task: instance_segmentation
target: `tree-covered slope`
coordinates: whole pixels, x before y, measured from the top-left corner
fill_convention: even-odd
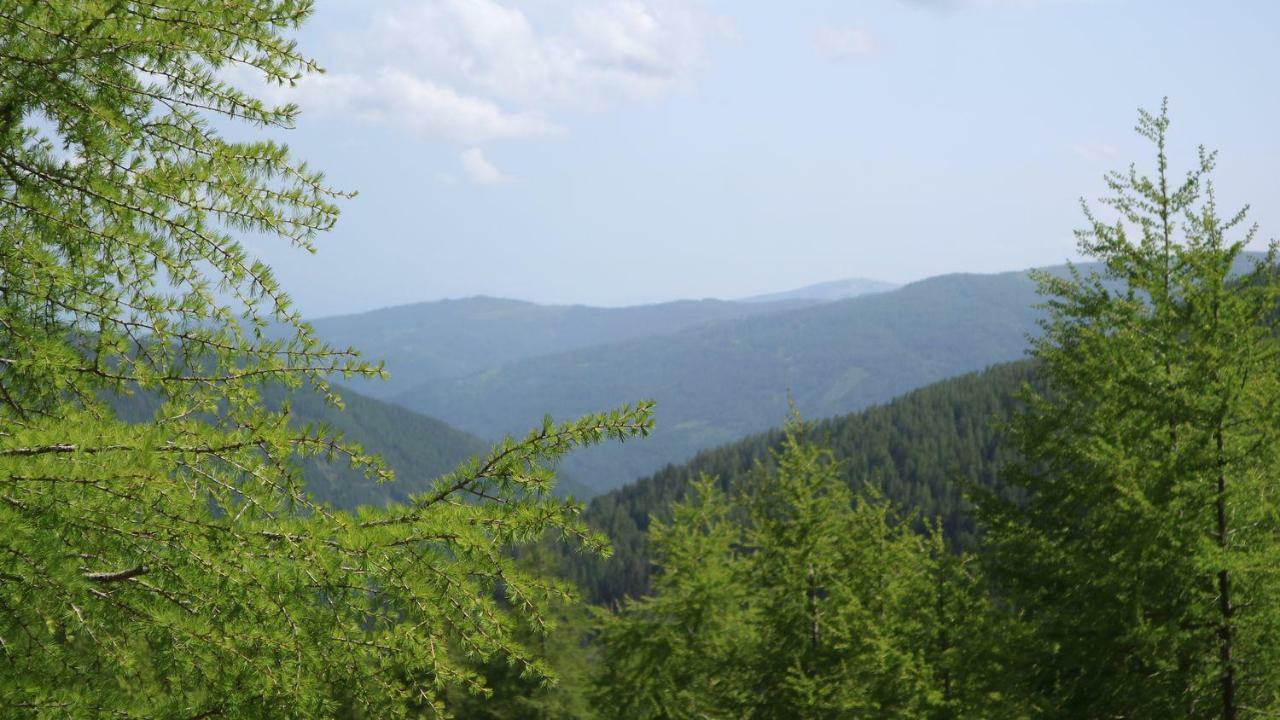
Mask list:
[[[519,429],[521,424],[546,412],[565,417],[645,397],[657,400],[657,429],[651,438],[621,446],[592,449],[571,458],[566,466],[580,481],[601,492],[707,449],[774,426],[786,415],[789,394],[807,417],[833,416],[854,411],[936,381],[1021,357],[1040,317],[1034,285],[1024,272],[995,275],[949,275],[918,282],[895,291],[760,316],[715,322],[675,333],[529,359],[464,378],[425,384],[396,398],[397,402],[487,438]]]
[[[973,542],[974,527],[961,495],[965,482],[990,488],[1006,455],[998,425],[1011,417],[1019,387],[1033,376],[1031,363],[1021,361],[929,385],[884,404],[852,414],[811,423],[807,438],[830,446],[840,464],[843,478],[852,488],[870,482],[902,507],[924,518],[939,518],[948,537],[964,547]],[[606,561],[573,554],[564,557],[567,569],[593,601],[607,603],[628,595],[635,596],[648,591],[651,566],[646,534],[651,516],[666,518],[671,503],[684,497],[693,479],[704,473],[718,477],[721,487],[730,487],[760,463],[771,463],[771,453],[783,440],[782,430],[774,429],[722,447],[701,452],[688,463],[668,466],[650,476],[593,499],[585,514],[589,523],[612,538],[615,555]]]
[[[359,444],[365,452],[380,455],[396,478],[392,483],[382,483],[366,478],[340,458],[329,460],[310,458],[304,463],[304,475],[308,488],[316,497],[346,508],[364,505],[383,505],[392,501],[404,501],[411,493],[427,489],[431,480],[452,470],[461,462],[488,450],[489,443],[438,420],[344,389],[341,393],[345,407],[341,410],[329,406],[315,393],[303,391],[290,394],[290,407],[293,421],[298,424],[324,423],[350,441]],[[268,398],[269,405],[278,406],[281,397]]]
[[[394,501],[404,501],[411,493],[427,489],[431,480],[453,470],[464,460],[487,452],[490,443],[437,419],[345,389],[341,391],[344,407],[340,409],[329,405],[316,393],[304,389],[289,393],[290,423],[295,426],[323,425],[361,447],[367,453],[379,455],[395,474],[394,482],[379,483],[353,468],[340,456],[328,460],[318,457],[307,458],[302,468],[308,489],[318,499],[344,509],[367,505],[381,506]],[[112,405],[123,419],[132,422],[145,422],[155,409],[155,400],[146,394],[112,398]],[[264,398],[269,407],[280,408],[285,397],[283,389],[269,387]],[[583,495],[585,490],[566,477],[561,477],[557,490],[566,494]]]
[[[712,300],[688,300],[631,307],[605,308],[576,305],[544,305],[486,296],[398,306],[352,315],[323,318],[311,321],[318,335],[336,346],[356,346],[368,360],[384,360],[390,376],[386,381],[353,383],[360,391],[374,397],[387,398],[422,383],[460,377],[522,359],[635,338],[666,334],[711,321],[765,314],[816,302],[797,299],[759,303]],[[522,427],[542,416],[543,410],[515,421]]]

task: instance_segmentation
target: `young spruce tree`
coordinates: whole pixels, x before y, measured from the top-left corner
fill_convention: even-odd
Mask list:
[[[1097,274],[1038,277],[1050,311],[1044,334],[1033,346],[1046,378],[1043,393],[1027,393],[1028,407],[1011,426],[1024,461],[1006,478],[1027,494],[1023,503],[983,502],[992,574],[1001,592],[1025,618],[1033,635],[1012,690],[1035,700],[1039,718],[1164,717],[1219,718],[1271,717],[1280,712],[1280,512],[1276,492],[1280,469],[1280,286],[1274,246],[1263,256],[1243,255],[1255,232],[1244,225],[1245,213],[1220,217],[1209,176],[1216,156],[1201,149],[1197,167],[1180,178],[1171,174],[1166,153],[1168,118],[1164,108],[1158,116],[1142,112],[1137,129],[1156,149],[1153,177],[1132,170],[1107,176],[1114,219],[1106,221],[1085,207],[1089,226],[1078,234],[1081,252],[1101,263]]]
[[[938,535],[917,533],[876,491],[852,492],[828,449],[804,440],[802,425],[793,419],[772,467],[758,467],[751,481],[728,495],[705,477],[695,485],[691,499],[675,504],[671,523],[655,523],[653,538],[657,566],[653,596],[630,602],[605,619],[599,638],[603,669],[596,681],[606,716],[622,718],[945,718],[1010,716],[1005,703],[985,690],[993,618],[970,559],[950,553]]]
[[[660,573],[655,577],[653,596],[625,601],[615,614],[603,610],[596,644],[601,655],[595,695],[603,717],[651,720],[666,718],[745,718],[760,689],[750,686],[747,659],[758,642],[742,553],[742,530],[730,499],[713,478],[703,476],[694,483],[689,498],[672,506],[672,520],[666,524],[655,519],[649,531]]]
[[[293,83],[316,68],[287,37],[312,11],[309,0],[21,0],[0,4],[0,715],[7,717],[314,718],[345,712],[373,718],[439,712],[446,687],[486,691],[473,668],[486,659],[504,658],[530,677],[546,677],[546,668],[514,638],[511,608],[543,631],[542,608],[566,589],[517,567],[506,548],[553,531],[600,546],[575,517],[576,507],[552,497],[549,462],[582,443],[646,433],[648,405],[561,425],[547,422],[521,441],[508,440],[402,505],[347,515],[312,503],[296,471],[301,456],[344,457],[374,475],[386,475],[379,464],[319,427],[291,428],[287,413],[264,410],[260,393],[267,384],[310,385],[337,403],[324,378],[334,373],[375,374],[380,370],[314,339],[267,268],[247,253],[242,238],[286,242],[310,252],[315,235],[332,227],[341,195],[273,140],[228,141],[219,131],[234,124],[262,136],[294,124],[296,108],[267,105],[225,80],[235,68],[273,83]],[[115,417],[106,398],[141,392],[161,402],[150,422],[126,424]],[[285,341],[265,338],[269,322],[289,328]]]

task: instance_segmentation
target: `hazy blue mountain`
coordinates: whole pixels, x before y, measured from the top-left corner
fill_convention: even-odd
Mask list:
[[[644,306],[604,308],[575,305],[540,305],[523,301],[485,297],[475,297],[400,306],[351,315],[322,318],[311,321],[320,337],[340,347],[356,346],[367,359],[385,360],[391,379],[377,382],[357,381],[351,385],[371,397],[389,398],[425,382],[460,377],[526,358],[636,338],[667,334],[711,321],[765,314],[810,304],[814,301],[797,299],[763,303],[746,303],[717,300],[685,300]],[[542,413],[519,419],[526,422],[542,417]]]
[[[901,285],[877,280],[862,278],[850,278],[815,284],[792,290],[742,298],[739,302],[757,303],[796,300],[807,300],[825,302],[845,299],[897,289]]]
[[[644,398],[656,399],[658,428],[651,438],[621,446],[603,446],[575,454],[565,465],[575,478],[596,491],[605,491],[697,452],[775,426],[784,419],[790,394],[806,416],[819,417],[849,413],[935,381],[1021,357],[1041,315],[1033,281],[1023,272],[992,275],[948,275],[913,283],[897,290],[759,316],[718,321],[671,333],[521,360],[462,378],[425,383],[395,398],[407,407],[448,419],[451,424],[485,437],[516,431],[546,412],[568,417]]]

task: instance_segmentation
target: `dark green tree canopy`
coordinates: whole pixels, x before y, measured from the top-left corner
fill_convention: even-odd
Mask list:
[[[1108,175],[1110,220],[1085,207],[1089,225],[1078,234],[1081,252],[1102,262],[1101,273],[1040,278],[1051,315],[1033,351],[1043,367],[1044,385],[1012,423],[1012,438],[1023,460],[1005,472],[1005,481],[1024,491],[1024,503],[983,500],[991,573],[1003,595],[1025,614],[1033,637],[1014,677],[1041,717],[1270,717],[1280,708],[1277,620],[1280,616],[1280,535],[1274,490],[1280,447],[1280,315],[1280,271],[1274,244],[1264,256],[1240,262],[1255,233],[1241,213],[1220,216],[1212,182],[1215,154],[1202,150],[1193,169],[1179,178],[1170,169],[1166,149],[1168,115],[1142,113],[1137,130],[1155,146],[1155,170],[1148,176],[1135,169]]]
[[[971,559],[950,553],[937,530],[919,533],[871,486],[852,491],[844,482],[830,449],[803,440],[801,425],[792,421],[771,466],[761,465],[726,491],[707,475],[693,482],[689,496],[673,505],[669,522],[655,519],[650,529],[657,568],[652,596],[625,601],[612,613],[603,613],[598,641],[602,658],[595,696],[608,717],[624,718],[945,718],[1010,716],[1003,700],[985,689],[993,654],[984,652],[998,632]]]

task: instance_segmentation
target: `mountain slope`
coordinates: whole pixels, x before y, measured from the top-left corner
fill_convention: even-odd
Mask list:
[[[381,484],[352,469],[340,457],[329,461],[317,458],[307,459],[303,469],[308,490],[318,498],[344,508],[406,500],[409,494],[426,489],[431,480],[452,470],[464,460],[487,451],[490,444],[471,434],[458,430],[439,420],[344,389],[341,393],[345,407],[340,411],[327,405],[321,397],[311,392],[295,392],[290,397],[291,416],[296,424],[324,424],[340,433],[348,441],[358,443],[365,452],[379,455],[395,473],[395,482]],[[284,393],[274,393],[267,403],[278,408]]]
[[[657,428],[651,438],[622,446],[592,448],[571,458],[565,465],[575,477],[597,491],[605,491],[697,452],[776,425],[784,419],[790,394],[805,415],[819,417],[848,413],[935,381],[1021,357],[1040,316],[1034,284],[1024,272],[995,275],[949,275],[918,282],[895,291],[753,317],[711,323],[664,336],[639,339],[524,360],[464,378],[425,384],[394,399],[400,403],[487,438],[514,431],[547,411],[559,416],[573,416],[643,398],[657,400]]]
[[[974,527],[962,500],[964,482],[992,488],[1007,454],[998,425],[1009,419],[1017,404],[1016,395],[1022,383],[1033,380],[1034,368],[1030,361],[1019,361],[924,387],[888,403],[856,413],[812,423],[807,436],[830,447],[840,463],[845,481],[856,490],[868,482],[905,509],[924,518],[939,518],[948,537],[961,546],[972,544]],[[651,566],[646,535],[651,516],[667,519],[671,503],[683,497],[692,479],[704,474],[718,477],[723,488],[733,486],[759,463],[768,463],[783,437],[780,430],[774,429],[716,449],[705,451],[686,464],[668,466],[651,476],[593,499],[584,515],[589,524],[610,536],[615,553],[608,561],[562,550],[563,567],[593,602],[608,603],[628,595],[637,596],[648,591]]]
[[[897,284],[863,278],[850,278],[811,285],[792,290],[743,298],[738,301],[751,303],[766,302],[775,302],[789,300],[810,300],[826,302],[851,298],[874,293],[891,291],[901,286]]]
[[[337,347],[355,346],[370,360],[385,360],[391,378],[382,382],[356,382],[351,385],[373,397],[387,398],[424,382],[460,377],[525,358],[641,337],[666,334],[711,321],[765,314],[810,304],[814,301],[797,299],[774,302],[749,303],[714,300],[687,300],[650,305],[616,308],[540,305],[521,301],[484,297],[403,305],[354,315],[323,318],[311,321],[319,336]],[[523,421],[540,419],[542,412]]]
[[[428,489],[430,481],[454,469],[465,460],[489,451],[491,443],[431,417],[345,389],[340,392],[345,406],[340,410],[329,405],[310,389],[294,391],[288,395],[293,426],[323,425],[343,436],[345,440],[359,444],[366,453],[379,455],[396,476],[395,482],[381,483],[367,478],[342,459],[308,458],[303,465],[303,476],[308,490],[318,500],[349,509],[364,505],[383,505],[389,502],[406,500],[410,494]],[[150,418],[156,407],[155,399],[135,394],[111,400],[120,418],[130,422],[140,422]],[[590,493],[562,473],[556,489],[560,494],[584,496]],[[278,410],[286,396],[281,388],[269,388],[264,393],[264,402]]]

